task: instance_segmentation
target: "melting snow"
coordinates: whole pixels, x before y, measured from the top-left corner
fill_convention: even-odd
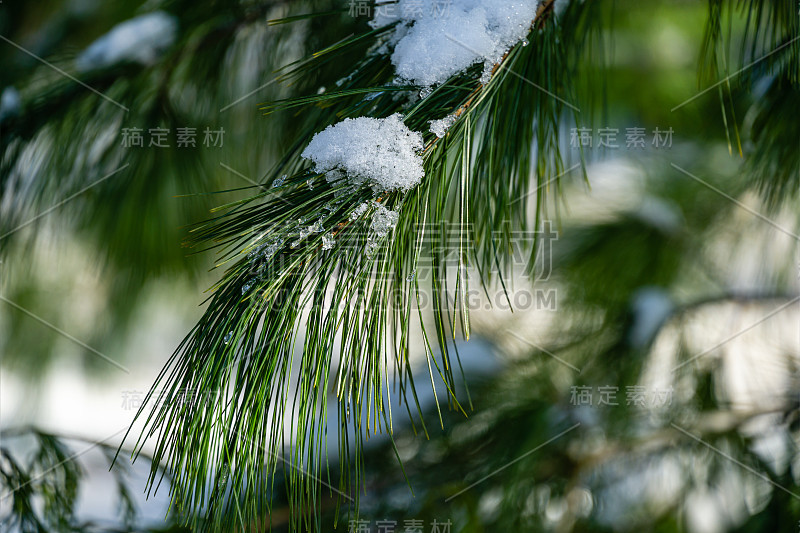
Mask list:
[[[430,121],[430,131],[435,134],[439,138],[443,138],[450,127],[456,122],[457,118],[455,115],[448,115],[442,119],[434,120]]]
[[[396,226],[399,216],[398,212],[388,209],[378,202],[372,202],[375,208],[370,225],[370,232],[367,243],[367,253],[370,254],[378,247],[380,241]]]

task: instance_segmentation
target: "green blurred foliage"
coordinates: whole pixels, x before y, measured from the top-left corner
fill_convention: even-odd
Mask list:
[[[570,402],[571,386],[637,385],[653,344],[631,345],[635,296],[644,288],[658,288],[676,304],[664,322],[681,332],[683,315],[718,301],[743,306],[752,301],[783,302],[796,290],[796,263],[790,252],[770,266],[754,293],[741,295],[727,266],[736,262],[736,236],[774,239],[735,202],[670,166],[675,164],[758,211],[787,212],[780,220],[796,221],[800,166],[796,123],[798,114],[797,55],[779,55],[682,106],[683,102],[774,47],[778,40],[755,40],[746,13],[768,3],[741,2],[736,11],[723,10],[721,42],[737,44],[716,48],[709,43],[709,13],[728,2],[639,2],[619,0],[608,11],[608,48],[590,50],[604,62],[587,62],[578,126],[619,128],[620,150],[586,150],[588,163],[623,157],[637,165],[639,180],[624,182],[638,203],[597,221],[570,217],[570,190],[563,192],[564,214],[554,272],[562,288],[558,324],[544,348],[581,369],[578,375],[537,349],[492,378],[470,377],[475,408],[468,418],[447,412],[443,427],[427,440],[407,428],[396,430],[395,439],[407,480],[402,475],[392,446],[378,446],[365,457],[367,491],[361,514],[370,519],[453,520],[453,531],[687,531],[685,508],[701,493],[729,494],[741,486],[750,496],[722,531],[795,531],[800,512],[798,501],[769,482],[799,493],[794,467],[777,471],[753,451],[751,439],[739,420],[723,427],[704,425],[708,414],[732,414],[731,405],[718,395],[721,379],[720,367],[688,366],[691,392],[657,415],[630,408],[579,410]],[[290,111],[260,118],[257,103],[310,93],[344,75],[349,64],[331,64],[290,86],[272,83],[223,113],[219,110],[271,80],[275,68],[363,28],[363,23],[339,14],[278,27],[266,25],[267,17],[342,6],[331,1],[297,4],[228,2],[98,3],[85,11],[54,2],[1,4],[0,32],[71,73],[76,54],[115,24],[143,11],[162,8],[180,19],[180,37],[160,61],[149,67],[128,66],[94,75],[86,82],[130,108],[127,114],[6,44],[0,42],[0,87],[14,85],[23,97],[23,116],[1,126],[0,186],[6,196],[1,201],[0,234],[128,162],[128,169],[50,215],[52,224],[80,242],[88,264],[101,264],[107,291],[101,297],[102,316],[86,341],[106,347],[129,321],[143,287],[154,278],[169,276],[201,282],[210,258],[190,256],[180,246],[189,224],[208,218],[208,209],[249,193],[233,190],[253,185],[221,166],[221,162],[258,183],[308,124]],[[53,303],[68,294],[69,279],[44,279],[26,254],[35,248],[36,232],[24,231],[1,243],[1,294],[57,323],[70,312]],[[23,369],[34,378],[58,348],[58,338],[21,313],[4,308],[3,368]],[[221,150],[123,150],[118,135],[122,128],[224,127],[226,142]],[[624,132],[627,127],[674,129],[674,142],[670,150],[626,150]],[[678,493],[663,506],[647,496],[656,482],[640,473],[667,467],[681,470]],[[780,409],[792,457],[797,453],[796,399],[786,398]],[[757,476],[673,427],[673,422],[757,472]],[[653,200],[676,217],[666,226],[652,215]],[[325,508],[324,520],[346,528],[348,517]],[[280,530],[283,500],[278,494],[273,519]],[[580,421],[582,425],[551,444],[537,447]],[[488,329],[479,333],[501,346],[501,333]],[[788,17],[784,35],[796,35],[797,21]],[[23,159],[26,147],[37,156],[33,161]],[[74,272],[55,263],[50,270]],[[680,357],[695,355],[682,346]]]

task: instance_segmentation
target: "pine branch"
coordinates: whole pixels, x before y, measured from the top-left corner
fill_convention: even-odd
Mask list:
[[[143,531],[136,524],[138,514],[130,484],[130,469],[119,463],[111,471],[116,489],[116,495],[120,517],[120,526],[114,529],[81,519],[79,501],[80,488],[88,481],[80,460],[83,454],[91,450],[104,454],[110,465],[114,460],[116,448],[106,444],[88,441],[84,438],[61,434],[53,434],[29,427],[5,429],[2,433],[4,446],[0,447],[0,484],[4,501],[3,510],[0,514],[0,524],[5,531]],[[70,442],[82,442],[82,451],[75,451]]]
[[[746,172],[771,208],[775,209],[789,196],[795,196],[800,188],[800,159],[795,149],[789,148],[785,141],[787,135],[795,136],[792,118],[800,108],[800,20],[797,3],[791,0],[772,1],[756,0],[741,2],[710,0],[708,19],[699,68],[700,83],[719,85],[718,91],[730,148],[747,158]],[[743,153],[736,110],[736,100],[741,99],[740,93],[754,93],[750,99],[744,123],[745,131],[753,145]],[[731,41],[735,38],[740,44],[738,51],[732,49]]]
[[[217,217],[193,227],[187,245],[218,252],[217,268],[226,268],[201,321],[181,344],[159,377],[138,416],[145,418],[147,428],[137,444],[156,435],[156,457],[178,476],[171,495],[182,512],[208,515],[208,529],[241,528],[260,522],[270,509],[268,497],[283,458],[296,467],[284,469],[293,528],[320,528],[318,511],[325,493],[341,504],[352,498],[356,515],[361,484],[361,455],[366,439],[378,433],[391,433],[393,401],[410,413],[419,407],[410,359],[412,334],[417,328],[422,336],[430,386],[447,393],[449,408],[467,413],[454,392],[458,355],[453,339],[469,336],[467,267],[474,261],[488,283],[495,265],[508,265],[513,231],[529,229],[543,217],[548,183],[564,172],[557,137],[559,121],[565,113],[564,99],[574,100],[570,81],[596,8],[578,4],[568,26],[548,18],[552,2],[537,17],[528,40],[513,47],[492,70],[487,83],[480,83],[480,64],[417,96],[420,87],[392,86],[394,75],[388,54],[379,47],[389,38],[393,25],[364,32],[310,56],[282,73],[282,81],[300,79],[366,45],[369,49],[335,91],[264,105],[265,114],[290,113],[307,126],[291,149],[250,198],[220,207]],[[387,117],[399,111],[408,129],[423,133],[424,180],[409,192],[377,192],[366,185],[356,188],[315,171],[300,155],[318,129],[350,117]],[[337,395],[340,473],[331,482],[336,490],[322,487],[318,479],[329,480],[327,425],[329,391]],[[386,208],[400,214],[393,230],[376,238],[374,218]],[[429,130],[429,122],[449,117],[452,124],[441,138]],[[528,219],[527,197],[536,190],[534,222]],[[432,320],[421,304],[426,297],[432,301]],[[293,394],[289,380],[296,366],[297,382]],[[282,447],[286,433],[292,436],[285,456]]]

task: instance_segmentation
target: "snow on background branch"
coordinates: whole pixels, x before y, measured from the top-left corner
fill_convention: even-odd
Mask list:
[[[483,62],[490,66],[498,63],[506,52],[516,44],[525,40],[530,31],[531,22],[535,19],[538,2],[534,0],[455,0],[447,5],[446,10],[434,0],[401,0],[395,4],[380,5],[369,24],[376,29],[398,21],[389,45],[395,44],[391,59],[400,78],[428,87],[440,83],[478,62]]]

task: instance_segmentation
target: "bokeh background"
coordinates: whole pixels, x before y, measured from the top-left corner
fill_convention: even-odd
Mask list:
[[[782,81],[770,59],[737,72],[769,49],[746,47],[747,10],[726,14],[721,53],[708,53],[709,3],[701,1],[617,2],[609,2],[581,80],[586,87],[574,102],[581,112],[563,123],[561,138],[568,171],[546,216],[556,234],[531,285],[520,262],[511,292],[514,311],[493,295],[475,294],[472,313],[474,337],[460,347],[469,417],[443,406],[441,424],[419,352],[420,389],[427,431],[396,409],[395,440],[403,471],[385,435],[371,438],[365,461],[367,483],[359,525],[325,507],[326,523],[369,531],[434,531],[445,522],[455,531],[797,531],[800,516],[798,436],[800,316],[798,87]],[[161,530],[174,528],[165,487],[147,500],[143,492],[149,457],[131,464],[125,452],[111,473],[107,468],[139,405],[170,354],[202,314],[206,291],[218,278],[213,254],[182,247],[189,225],[207,218],[214,207],[246,196],[295,140],[298,124],[290,112],[261,116],[259,103],[313,93],[347,74],[348,64],[330,64],[306,78],[277,83],[275,70],[366,27],[368,16],[351,16],[345,2],[238,2],[45,0],[0,3],[0,429],[2,437],[2,529],[22,530],[13,517],[24,511],[56,530]],[[19,509],[8,493],[24,479],[32,507]],[[267,21],[313,11],[333,13],[278,26]],[[279,492],[271,521],[278,531],[287,523]],[[129,24],[117,42],[99,40],[120,23]],[[147,47],[124,41],[143,34],[150,35]],[[167,131],[163,147],[151,145],[159,130]],[[129,145],[138,128],[144,146]],[[587,181],[574,164],[585,163]],[[184,140],[194,128],[195,146]]]

